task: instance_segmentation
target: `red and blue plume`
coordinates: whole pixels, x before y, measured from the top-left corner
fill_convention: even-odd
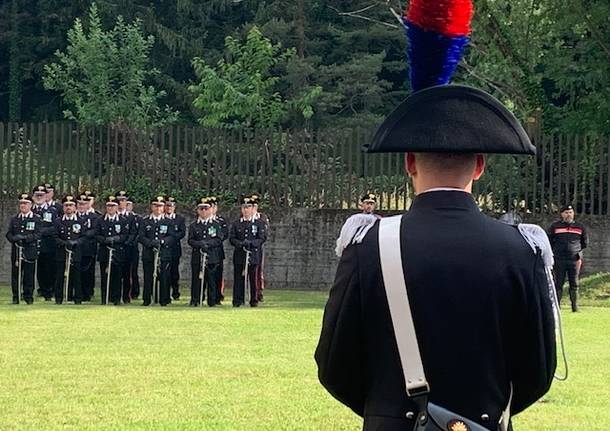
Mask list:
[[[408,53],[410,64],[410,78],[413,91],[417,91],[431,86],[448,84],[463,55],[464,48],[468,43],[471,30],[471,22],[474,8],[472,0],[411,0],[408,8],[403,18],[409,42]]]

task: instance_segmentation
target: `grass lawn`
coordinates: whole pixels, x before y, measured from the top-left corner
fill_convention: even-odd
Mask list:
[[[222,307],[215,309],[194,309],[186,307],[186,298],[167,308],[145,308],[137,306],[103,307],[98,305],[60,306],[38,301],[32,306],[9,306],[8,289],[2,287],[0,298],[0,430],[358,430],[361,420],[328,396],[318,383],[313,355],[317,340],[326,292],[267,291],[265,304],[259,309]],[[605,430],[610,426],[610,308],[588,306],[576,315],[563,309],[571,370],[568,382],[557,382],[543,401],[515,419],[516,430],[552,431]]]

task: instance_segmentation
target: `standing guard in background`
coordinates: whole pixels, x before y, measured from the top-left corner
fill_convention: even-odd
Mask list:
[[[201,300],[205,300],[205,293],[207,289],[207,302],[210,307],[219,305],[218,274],[222,262],[224,258],[223,239],[221,235],[222,227],[220,223],[214,216],[212,207],[213,197],[203,197],[197,204],[197,218],[188,228],[188,243],[193,249],[191,261],[192,276],[191,281],[191,299],[190,306],[198,306]],[[203,293],[201,290],[203,285]]]
[[[140,224],[142,219],[138,214],[133,211],[133,202],[129,196],[126,202],[126,212],[134,217],[135,238],[131,247],[130,254],[128,256],[127,264],[129,265],[132,290],[131,295],[132,299],[137,299],[140,294],[139,271],[139,262],[140,256],[138,238]]]
[[[171,303],[170,288],[170,269],[175,241],[175,229],[173,221],[165,217],[164,212],[165,200],[163,196],[157,196],[151,203],[151,214],[143,218],[140,227],[138,240],[142,245],[142,259],[144,275],[143,306],[151,305],[152,298],[162,306],[166,306]]]
[[[55,233],[54,221],[57,219],[60,213],[55,205],[50,205],[47,201],[48,192],[45,185],[39,185],[34,188],[32,196],[34,204],[31,210],[41,218],[40,223],[40,233],[41,237],[40,246],[40,252],[36,267],[36,276],[38,280],[39,289],[38,294],[44,297],[46,301],[50,301],[54,297],[55,281],[55,258],[56,246],[54,237]]]
[[[261,302],[263,301],[263,291],[265,288],[265,279],[264,275],[265,257],[264,249],[265,248],[261,247],[261,260],[260,264],[257,269],[256,279],[257,281],[256,286],[257,296],[257,300]],[[259,208],[260,198],[257,194],[252,194],[251,198],[253,205],[253,219],[259,219],[265,224],[267,237],[269,235],[270,229],[270,221],[269,217],[265,214],[258,211]]]
[[[186,235],[186,226],[185,219],[183,216],[176,213],[176,207],[177,203],[174,197],[168,195],[165,199],[165,217],[173,221],[174,233],[175,242],[172,249],[172,258],[170,268],[170,283],[173,299],[178,300],[180,296],[179,285],[179,267],[180,259],[182,255],[181,242]]]
[[[18,195],[19,203],[19,213],[10,220],[6,237],[11,244],[11,277],[12,299],[12,304],[18,304],[22,298],[28,305],[33,303],[34,278],[35,264],[38,255],[39,241],[41,237],[41,218],[32,211],[32,198],[26,193]]]
[[[115,305],[119,305],[122,297],[124,302],[130,302],[125,300],[127,293],[121,291],[121,282],[123,266],[125,258],[125,246],[130,234],[130,226],[127,219],[118,215],[118,204],[116,196],[111,195],[106,198],[106,214],[99,219],[96,238],[100,246],[98,253],[98,259],[100,264],[101,282],[101,304],[107,304],[106,298],[109,296],[109,300]],[[107,294],[107,286],[111,288]],[[110,271],[110,279],[107,278]]]
[[[224,299],[224,258],[225,260],[224,241],[229,237],[229,229],[228,224],[223,216],[218,215],[218,207],[219,201],[216,196],[212,196],[210,202],[212,206],[212,213],[214,218],[219,224],[221,228],[220,233],[221,240],[223,241],[222,250],[222,258],[219,264],[217,275],[217,305],[221,305],[221,304]]]
[[[266,239],[266,225],[259,219],[253,219],[254,211],[252,200],[250,196],[242,197],[241,204],[241,209],[242,217],[231,225],[229,236],[231,244],[235,247],[233,256],[234,272],[233,307],[239,307],[245,303],[245,289],[246,277],[250,295],[250,306],[254,307],[258,306],[256,274],[262,258],[262,246]]]
[[[55,257],[56,272],[55,281],[55,300],[56,304],[62,304],[66,295],[68,301],[74,301],[75,304],[81,304],[83,300],[83,294],[81,280],[81,273],[82,252],[87,240],[86,235],[85,218],[78,217],[76,210],[76,197],[72,195],[67,195],[62,199],[63,207],[63,215],[54,220],[56,248]],[[64,295],[66,289],[68,294]]]
[[[366,192],[360,199],[360,206],[363,214],[374,214],[375,209],[377,201],[377,197],[374,193]]]
[[[561,220],[553,223],[548,230],[549,239],[552,247],[555,260],[554,268],[555,286],[558,300],[561,301],[563,290],[563,285],[567,273],[569,284],[569,294],[573,313],[578,311],[578,303],[579,274],[582,263],[582,251],[588,246],[588,238],[587,231],[584,225],[574,220],[575,213],[572,205],[566,205],[560,209]]]
[[[50,207],[54,207],[60,217],[63,213],[63,205],[59,201],[55,200],[54,196],[54,186],[50,183],[46,183],[42,186],[46,189],[46,197],[45,197],[47,205]]]
[[[129,199],[127,192],[123,190],[116,192],[116,198],[118,202],[118,215],[126,219],[130,227],[128,238],[124,246],[125,252],[125,260],[123,266],[122,282],[123,288],[123,298],[124,302],[129,302],[134,298],[135,286],[138,282],[137,277],[134,281],[132,267],[133,257],[138,255],[137,250],[137,241],[139,225],[135,215],[127,210],[127,202]],[[137,291],[139,295],[139,284]]]
[[[377,198],[375,194],[368,192],[361,196],[359,205],[362,211],[361,213],[355,214],[349,217],[342,226],[340,234],[336,242],[335,252],[339,258],[344,250],[352,239],[361,237],[367,232],[367,226],[371,225],[377,220],[382,217],[374,213],[377,200]]]
[[[82,227],[85,237],[81,249],[80,255],[81,282],[83,295],[82,302],[90,302],[94,295],[96,258],[97,254],[98,244],[96,238],[97,230],[97,226],[100,216],[91,208],[90,199],[87,195],[81,194],[78,199],[77,206],[77,215],[82,221]]]

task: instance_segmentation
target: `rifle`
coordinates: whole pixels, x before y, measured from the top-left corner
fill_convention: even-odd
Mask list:
[[[201,281],[200,284],[200,304],[203,308],[203,294],[205,279],[207,262],[208,258],[208,254],[206,253],[202,253],[200,252],[201,257],[200,260],[201,267],[200,276]]]
[[[67,255],[66,260],[64,271],[64,299],[67,303],[69,295],[68,293],[69,289],[70,270],[72,258],[72,250],[66,247],[66,251]]]
[[[249,303],[251,299],[249,283],[249,275],[248,277],[249,272],[250,258],[251,252],[248,250],[244,248],[245,253],[246,252],[245,260],[244,273],[243,271],[244,281],[244,298],[245,302]]]
[[[108,265],[106,273],[107,273],[106,288],[106,296],[105,294],[106,305],[109,305],[110,293],[110,284],[112,269],[112,262],[114,249],[111,247],[107,247],[109,250],[109,256]]]

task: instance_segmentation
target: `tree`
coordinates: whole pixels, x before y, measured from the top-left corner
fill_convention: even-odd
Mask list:
[[[321,93],[321,87],[304,87],[297,96],[290,98],[283,96],[277,89],[280,78],[277,69],[291,60],[295,55],[295,49],[284,50],[280,44],[274,44],[262,34],[258,27],[253,26],[249,31],[244,42],[230,36],[225,39],[226,57],[218,61],[216,67],[209,66],[202,58],[194,58],[193,65],[198,82],[190,87],[190,91],[196,96],[192,104],[203,112],[199,121],[202,125],[213,127],[249,127],[268,128],[280,125],[291,117],[299,116],[308,120],[313,114],[313,104]]]
[[[60,92],[68,109],[64,111],[65,118],[92,125],[110,124],[119,127],[141,128],[175,122],[178,114],[166,106],[163,110],[159,105],[161,99],[166,93],[145,82],[159,72],[149,66],[149,55],[155,39],[151,36],[145,37],[142,33],[140,20],[128,24],[119,15],[112,30],[104,31],[101,22],[96,4],[90,6],[88,29],[84,26],[80,19],[75,20],[73,28],[68,31],[68,47],[64,52],[56,51],[57,62],[44,66],[44,84],[46,89]]]

